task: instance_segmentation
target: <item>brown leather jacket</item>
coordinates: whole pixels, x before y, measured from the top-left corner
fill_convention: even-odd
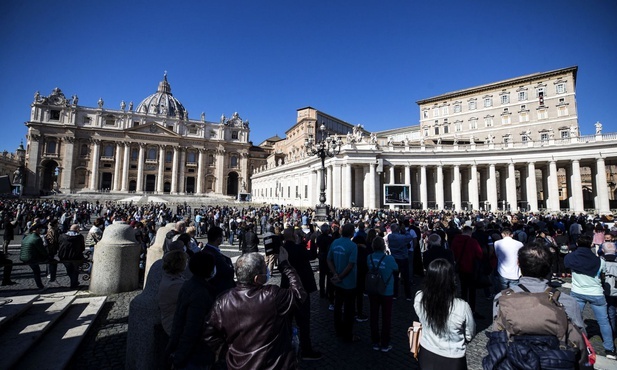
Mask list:
[[[204,335],[206,341],[215,352],[224,342],[228,347],[226,361],[229,369],[297,369],[297,360],[291,344],[292,334],[290,323],[290,315],[307,297],[298,275],[289,262],[285,261],[278,266],[281,272],[288,277],[291,287],[287,289],[274,285],[250,285],[240,284],[218,297],[213,306],[209,316]]]

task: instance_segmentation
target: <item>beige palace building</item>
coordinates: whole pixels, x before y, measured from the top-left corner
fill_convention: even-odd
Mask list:
[[[576,88],[577,66],[541,73],[537,73],[461,90],[418,101],[420,116],[418,125],[370,133],[350,124],[328,127],[328,131],[343,143],[340,153],[326,160],[325,167],[327,203],[335,207],[363,207],[373,209],[384,207],[384,185],[410,185],[409,207],[417,209],[567,211],[575,212],[590,211],[605,214],[617,206],[614,202],[616,189],[617,133],[603,133],[600,122],[595,124],[595,135],[580,136],[576,104]],[[322,124],[320,117],[331,117],[312,108],[298,109],[298,119],[287,138],[278,142],[266,165],[256,168],[252,175],[251,189],[254,201],[313,207],[318,203],[322,160],[305,152],[300,144],[308,137],[316,137],[315,128]]]
[[[58,87],[48,96],[42,96],[37,92],[31,106],[30,120],[24,124],[28,127],[26,153],[25,194],[35,195],[56,192],[67,194],[95,192],[214,195],[236,195],[250,190],[249,171],[266,160],[260,149],[252,146],[249,140],[249,122],[244,120],[236,113],[229,117],[222,116],[218,122],[206,121],[203,112],[200,119],[191,119],[182,104],[172,94],[166,73],[156,91],[134,107],[132,103],[121,102],[118,109],[108,108],[100,98],[96,107],[81,106],[76,95],[68,99]],[[255,148],[257,165],[249,157]]]

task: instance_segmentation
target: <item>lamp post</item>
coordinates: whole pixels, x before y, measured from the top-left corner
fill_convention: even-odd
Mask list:
[[[325,190],[326,190],[325,167],[325,159],[339,154],[342,146],[342,142],[341,138],[333,138],[327,134],[325,125],[322,123],[319,129],[320,133],[320,141],[314,141],[312,137],[305,139],[305,148],[308,155],[315,155],[321,159],[321,177],[319,202],[316,206],[316,221],[326,221],[328,212],[328,207],[325,203],[326,199]]]

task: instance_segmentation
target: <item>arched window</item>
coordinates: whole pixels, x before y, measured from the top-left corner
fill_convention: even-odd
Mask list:
[[[131,160],[135,161],[138,160],[139,154],[139,150],[136,148],[132,148],[131,151]]]
[[[87,157],[89,153],[89,148],[87,144],[82,144],[80,150],[80,156],[83,157]]]
[[[172,162],[173,156],[173,152],[171,151],[166,151],[165,160],[165,162],[170,163],[168,162]]]
[[[147,154],[147,159],[150,160],[156,160],[157,158],[157,150],[154,148],[149,148]]]
[[[196,163],[196,156],[195,152],[191,152],[193,151],[187,153],[187,163]]]
[[[238,166],[238,157],[234,155],[230,157],[230,167],[233,168],[237,168]]]
[[[208,164],[209,166],[213,166],[215,163],[214,155],[210,154],[208,156]]]

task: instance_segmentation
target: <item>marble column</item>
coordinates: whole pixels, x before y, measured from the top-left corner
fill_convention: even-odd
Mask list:
[[[547,210],[552,211],[560,211],[559,196],[559,189],[557,169],[556,161],[550,160],[548,166],[548,174],[547,181],[548,193]]]
[[[420,200],[422,204],[422,209],[428,209],[428,193],[427,174],[427,170],[426,166],[422,165],[424,166],[420,166]]]
[[[410,185],[411,185],[411,169],[409,165],[405,165],[407,166],[404,166],[404,178],[405,184]],[[410,196],[411,198],[411,193]]]
[[[584,203],[582,183],[580,167],[580,160],[572,160],[571,165],[571,172],[569,194],[570,192],[571,199],[570,203],[571,211],[578,212],[584,212]]]
[[[445,205],[444,186],[443,166],[439,164],[436,168],[436,174],[435,193],[436,197],[437,209],[444,209]]]
[[[487,189],[487,199],[489,202],[492,211],[496,211],[498,208],[497,185],[496,172],[495,164],[489,164],[487,181],[486,185]]]
[[[179,157],[179,148],[175,146],[173,147],[172,172],[171,185],[171,189],[170,193],[173,194],[177,194],[178,190],[178,183],[178,179]]]
[[[98,190],[98,184],[100,153],[100,145],[101,141],[93,138],[92,143],[93,143],[92,150],[91,164],[92,164],[91,170],[90,185],[90,190],[94,191]]]
[[[203,178],[204,173],[204,169],[205,163],[204,165],[205,155],[205,149],[200,147],[199,152],[198,161],[196,191],[194,192],[198,195],[201,195],[202,193],[204,177]],[[240,187],[240,183],[239,186],[239,191],[241,191]]]
[[[528,162],[527,166],[526,189],[528,205],[528,209],[532,212],[538,212],[538,205],[536,177],[536,171],[534,162]]]
[[[185,179],[186,165],[186,159],[187,149],[185,148],[180,148],[180,152],[179,171],[178,191],[180,194],[184,194],[185,192],[186,178]]]
[[[605,215],[607,214],[611,214],[609,203],[606,170],[604,157],[596,159],[595,172],[595,176],[593,185],[595,190],[595,204],[599,214]]]
[[[139,143],[138,167],[137,169],[136,192],[137,193],[142,193],[143,191],[144,176],[145,148],[146,144],[144,143]]]
[[[325,203],[330,205],[333,206],[333,168],[332,164],[330,164],[326,166],[326,199]]]
[[[393,165],[392,164],[389,168],[389,184],[392,185],[396,183],[395,178],[395,166]]]
[[[74,149],[75,137],[66,137],[63,139],[64,147],[64,152],[62,164],[63,169],[64,169],[60,186],[63,192],[69,193],[72,187],[72,179],[74,172],[73,163],[74,153]]]
[[[342,208],[351,208],[352,206],[353,186],[352,167],[350,164],[346,164],[343,168],[342,187],[341,186],[342,198]]]
[[[518,205],[516,184],[515,167],[514,163],[509,163],[507,168],[508,174],[506,180],[506,195],[507,195],[506,199],[510,206],[512,211],[518,210]]]
[[[341,196],[341,184],[342,166],[338,163],[334,163],[333,168],[333,176],[332,183],[333,181],[332,198],[332,206],[338,208],[342,207]]]
[[[130,156],[130,143],[125,141],[124,145],[123,162],[122,175],[122,179],[121,192],[128,192],[129,188],[129,178]]]
[[[159,145],[158,165],[157,182],[157,188],[156,190],[158,194],[163,194],[164,192],[164,181],[165,159],[165,155],[166,149],[165,145]]]
[[[462,201],[461,198],[461,179],[460,168],[458,164],[453,167],[453,179],[451,187],[453,207],[456,210],[460,210]]]
[[[380,208],[376,201],[376,168],[377,164],[373,163],[369,163],[368,184],[368,208],[375,209]]]
[[[479,199],[478,184],[478,180],[477,165],[473,164],[470,168],[470,176],[468,190],[469,188],[469,201],[473,210],[479,210]]]
[[[123,146],[122,143],[116,143],[115,153],[114,160],[114,166],[113,189],[114,192],[117,192],[121,189],[122,175],[121,167],[122,163],[121,159]]]

